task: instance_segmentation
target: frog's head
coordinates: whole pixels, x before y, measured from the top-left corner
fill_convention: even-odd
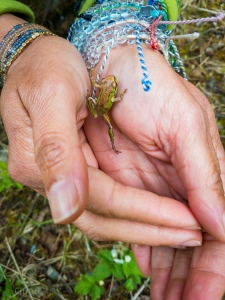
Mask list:
[[[101,85],[102,85],[109,88],[110,87],[114,90],[118,89],[117,88],[118,81],[116,77],[113,75],[108,75],[107,77],[102,80]]]

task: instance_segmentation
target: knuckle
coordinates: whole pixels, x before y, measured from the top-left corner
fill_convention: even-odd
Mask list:
[[[25,81],[21,82],[19,89],[19,93],[20,97],[23,101],[26,107],[28,107],[36,113],[41,109],[49,104],[49,102],[53,101],[55,95],[63,96],[62,97],[63,100],[68,92],[69,88],[69,83],[64,79],[60,80],[58,75],[55,71],[51,71],[51,76],[41,76],[37,79],[31,76]],[[50,72],[49,68],[47,72]],[[42,103],[42,105],[39,104]]]
[[[98,230],[94,225],[88,224],[76,224],[77,228],[81,230],[83,234],[89,238],[90,239],[96,241],[106,241],[107,239],[102,237],[97,231]]]
[[[85,229],[87,230],[82,230],[83,234],[89,238],[90,239],[96,241],[104,241],[108,240],[99,235],[96,231],[96,229],[92,228],[88,227],[90,228]]]
[[[27,186],[33,189],[34,190],[42,191],[42,195],[43,193],[44,187],[40,172],[39,171],[34,161],[29,159],[29,156],[24,155],[20,152],[16,151],[16,149],[12,150],[10,150],[10,153],[8,163],[8,173],[11,179],[25,186]]]
[[[13,162],[10,159],[8,162],[8,173],[11,179],[20,183],[23,184],[22,180],[21,179],[21,170],[18,165]]]
[[[61,136],[57,133],[52,132],[48,132],[41,136],[37,142],[35,146],[35,156],[37,165],[41,168],[42,171],[46,171],[50,169],[58,168],[63,167],[63,165],[68,157],[67,145],[64,137]]]
[[[185,115],[187,116],[186,121],[187,126],[192,128],[194,123],[196,127],[197,126],[199,125],[202,126],[205,122],[205,111],[204,111],[199,103],[195,102],[196,103],[192,103],[192,105],[190,105],[188,112],[191,112]]]
[[[101,218],[100,220],[99,217],[94,216],[93,214],[86,211],[74,222],[74,224],[84,235],[93,240],[98,241],[104,241],[109,240],[105,233],[103,234]]]

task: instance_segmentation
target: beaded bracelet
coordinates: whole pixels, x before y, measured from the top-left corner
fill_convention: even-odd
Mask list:
[[[44,27],[34,24],[26,22],[28,23],[19,24],[13,27],[4,37],[0,44],[0,89],[2,89],[7,77],[7,73],[9,68],[19,55],[24,51],[26,47],[30,44],[38,37],[42,35],[53,36],[55,35]]]
[[[156,22],[160,20],[167,21],[167,8],[163,0],[151,0],[147,1],[141,0],[97,0],[95,5],[88,9],[86,12],[79,16],[80,18],[74,22],[69,31],[67,39],[75,45],[81,54],[86,64],[88,70],[92,69],[99,61],[103,54],[104,57],[95,82],[99,80],[101,73],[104,68],[111,49],[117,46],[125,43],[132,44],[136,44],[143,74],[142,83],[144,91],[149,91],[151,87],[151,82],[148,75],[141,46],[142,41],[155,49],[164,44],[170,33],[165,25],[155,26],[151,26]],[[93,94],[96,92],[94,88]],[[157,44],[155,41],[157,38]]]
[[[136,44],[143,74],[143,78],[141,81],[144,91],[149,91],[151,87],[151,81],[149,80],[142,50],[141,43],[148,44],[154,50],[158,50],[162,53],[166,60],[173,68],[176,72],[180,74],[187,80],[187,77],[183,63],[178,50],[173,40],[182,38],[191,39],[197,38],[199,34],[195,32],[191,34],[181,35],[170,37],[172,31],[168,29],[170,25],[199,23],[208,22],[220,22],[225,15],[220,13],[213,17],[198,19],[179,21],[168,21],[167,14],[167,8],[164,0],[96,0],[95,5],[91,7],[85,12],[78,16],[79,18],[72,25],[69,31],[67,39],[72,42],[73,45],[77,47],[83,58],[89,71],[99,62],[102,55],[104,57],[95,81],[98,82],[107,60],[111,49],[115,47],[126,43],[131,44]],[[92,96],[94,98],[96,88],[94,88]]]

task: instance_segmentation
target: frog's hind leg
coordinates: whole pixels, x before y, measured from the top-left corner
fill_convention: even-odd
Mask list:
[[[87,101],[88,107],[90,111],[94,118],[97,118],[98,116],[96,108],[96,102],[94,98],[90,97],[88,97]]]
[[[101,88],[101,84],[100,86],[95,80],[94,77],[94,68],[91,68],[90,73],[90,78],[94,87],[99,88]]]
[[[112,102],[121,101],[122,100],[124,95],[127,91],[127,89],[124,90],[124,91],[120,93],[119,97],[115,98],[112,98],[111,102],[112,100]]]
[[[120,151],[116,149],[114,142],[114,134],[112,126],[110,120],[109,116],[106,114],[104,115],[103,116],[103,117],[108,126],[109,129],[108,132],[110,139],[112,147],[112,148],[117,154],[121,153]]]

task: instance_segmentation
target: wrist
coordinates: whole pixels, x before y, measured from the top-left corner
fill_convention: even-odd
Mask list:
[[[11,14],[7,13],[6,14],[0,15],[0,40],[1,42],[3,38],[15,25],[25,23],[26,21]]]
[[[0,45],[1,50],[0,53],[1,58],[0,71],[0,87],[2,88],[6,80],[8,71],[13,62],[15,61],[26,48],[28,46],[37,38],[42,35],[54,36],[54,34],[44,27],[32,23],[26,22],[24,23],[19,23],[12,27],[4,37]],[[10,16],[7,20],[7,24],[8,24]],[[18,20],[12,19],[13,22]]]

